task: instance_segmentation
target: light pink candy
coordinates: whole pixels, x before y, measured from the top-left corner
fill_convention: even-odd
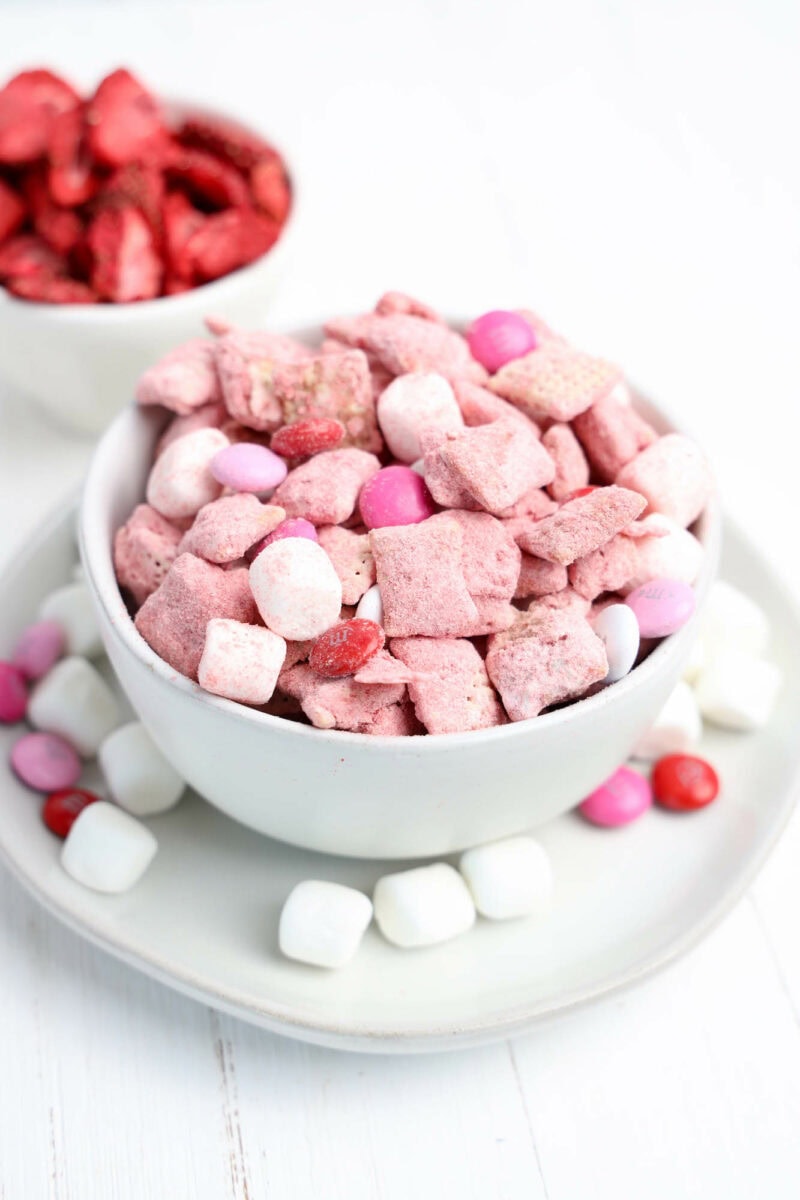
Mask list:
[[[75,785],[80,777],[82,766],[79,756],[69,743],[59,736],[51,733],[38,732],[25,735],[16,742],[11,752],[11,765],[23,783],[35,790],[47,793]]]
[[[468,333],[467,338],[472,356],[493,374],[507,363],[536,349],[536,341],[533,329],[527,321],[516,312],[495,310],[485,313],[474,321]]]
[[[12,663],[0,661],[0,723],[11,724],[23,720],[27,709],[27,692],[23,675],[20,669]]]
[[[369,529],[416,524],[435,514],[436,507],[424,481],[412,468],[401,465],[394,465],[379,470],[363,487],[359,496],[359,506],[364,523]]]
[[[628,824],[642,815],[653,803],[651,786],[646,778],[630,768],[622,766],[597,789],[580,804],[579,811],[584,818],[596,825],[611,828]]]
[[[676,632],[690,619],[696,607],[696,599],[694,589],[684,582],[676,579],[658,578],[643,584],[629,593],[625,602],[634,610],[642,637],[664,637]]]
[[[251,562],[269,545],[276,541],[288,538],[304,538],[315,542],[319,541],[316,529],[312,523],[302,518],[287,518],[275,529],[261,540],[247,552],[245,557]]]
[[[56,620],[42,620],[29,625],[23,632],[17,642],[12,658],[13,663],[28,680],[37,680],[47,673],[64,652],[66,639],[64,629]]]
[[[238,492],[264,492],[276,487],[287,477],[288,469],[285,461],[266,447],[254,443],[242,442],[222,448],[212,459],[210,465],[211,474],[220,483]]]

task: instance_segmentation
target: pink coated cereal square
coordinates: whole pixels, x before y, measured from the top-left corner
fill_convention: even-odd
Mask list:
[[[318,526],[341,524],[354,514],[361,488],[380,468],[380,461],[371,453],[352,447],[321,452],[291,471],[273,494],[272,501],[284,508],[288,517],[301,517]]]
[[[405,697],[402,701],[380,708],[372,719],[358,727],[358,732],[373,736],[399,737],[404,736],[417,736],[425,734],[425,728],[417,718],[413,704],[409,698]]]
[[[575,591],[589,600],[593,600],[604,592],[615,592],[623,589],[633,575],[636,568],[636,552],[634,541],[629,537],[621,533],[586,556],[579,559],[568,567],[569,583]]]
[[[555,476],[548,486],[548,491],[553,499],[560,502],[568,499],[573,492],[586,486],[589,482],[590,473],[589,464],[579,441],[568,424],[553,423],[542,436],[542,444],[551,456],[555,464]]]
[[[653,428],[628,404],[621,403],[616,396],[609,394],[599,400],[587,410],[574,418],[572,427],[584,450],[596,477],[604,483],[613,482],[621,469],[643,449],[654,442],[658,436]]]
[[[406,694],[405,684],[363,684],[356,682],[352,676],[332,680],[320,676],[310,666],[301,663],[281,672],[278,685],[282,692],[299,700],[304,713],[316,728],[357,731],[363,726],[373,724],[380,710],[402,701]]]
[[[548,609],[554,609],[568,611],[574,615],[587,616],[590,610],[590,601],[577,593],[572,587],[568,586],[560,591],[535,598],[529,601],[526,607],[527,611],[542,611]]]
[[[390,646],[393,653],[415,671],[423,672],[430,677],[408,685],[409,695],[414,705],[417,716],[430,734],[452,733],[490,727],[506,723],[503,709],[491,684],[483,661],[478,651],[468,640],[456,638],[418,638],[393,639]]]
[[[285,640],[263,626],[250,625],[224,618],[212,618],[207,625],[203,652],[198,668],[198,681],[203,690],[248,705],[265,705],[272,697],[286,654]]]
[[[242,424],[260,431],[277,429],[283,422],[280,404],[264,377],[263,366],[265,362],[279,361],[283,363],[298,362],[312,357],[311,351],[301,343],[290,337],[265,331],[243,332],[236,331],[223,336],[215,345],[215,360],[224,401],[230,416]]]
[[[530,325],[534,332],[537,348],[544,346],[550,349],[554,349],[558,347],[569,348],[569,344],[566,338],[556,332],[537,314],[531,310],[525,309],[516,309],[516,313],[524,319]]]
[[[521,549],[538,557],[567,566],[602,546],[639,516],[646,505],[644,497],[637,492],[613,485],[608,487],[599,488],[588,494],[566,502],[553,514],[529,525],[517,534],[516,540]]]
[[[684,528],[688,527],[700,514],[711,496],[714,486],[711,470],[703,453],[693,441],[684,435],[674,433],[663,436],[642,451],[618,473],[616,482],[622,487],[633,489],[645,497],[649,512],[657,512],[669,517]]]
[[[545,490],[537,487],[529,489],[516,503],[496,514],[502,521],[513,521],[519,519],[527,520],[529,519],[538,520],[555,512],[558,506]]]
[[[354,674],[355,682],[375,684],[407,684],[426,679],[426,674],[411,668],[395,657],[385,649],[381,649],[371,659]]]
[[[375,566],[367,535],[349,530],[336,525],[322,526],[318,532],[319,543],[329,556],[342,584],[342,598],[344,603],[348,605],[356,604],[366,590],[376,582]]]
[[[141,406],[160,405],[179,415],[185,416],[205,406],[222,401],[222,393],[216,366],[215,343],[208,339],[195,338],[177,347],[168,353],[142,375],[136,388],[136,399]]]
[[[375,313],[384,316],[391,316],[399,313],[415,316],[442,325],[446,324],[442,317],[434,310],[424,303],[411,296],[399,291],[388,291],[381,296],[375,306]]]
[[[538,426],[523,413],[512,405],[484,387],[465,379],[455,379],[452,384],[455,396],[465,423],[469,427],[487,425],[506,416],[527,423],[538,437],[540,433]]]
[[[536,435],[515,420],[502,419],[487,425],[467,429],[462,432],[450,435],[435,449],[425,453],[425,478],[431,493],[439,503],[437,466],[441,462],[460,487],[472,497],[479,507],[489,512],[501,512],[517,501],[530,489],[551,482],[555,469],[553,462]]]
[[[481,383],[486,377],[486,372],[471,356],[466,339],[460,334],[446,326],[416,315],[401,313],[382,315],[373,313],[351,318],[336,318],[325,325],[325,333],[371,354],[393,375],[415,372],[438,372],[449,378],[468,378]]]
[[[562,422],[570,421],[609,392],[622,376],[619,368],[605,361],[572,349],[546,348],[532,352],[503,366],[492,378],[488,385],[491,390],[513,403],[534,420],[549,419]]]
[[[501,521],[486,513],[452,510],[428,519],[432,525],[453,520],[459,524],[462,534],[462,574],[468,591],[476,604],[485,600],[508,602],[512,599],[518,577],[521,554],[512,537]]]
[[[179,549],[179,553],[191,553],[219,565],[231,563],[241,558],[254,543],[274,530],[285,518],[285,511],[277,505],[263,504],[254,495],[247,492],[223,497],[204,506],[198,513],[191,527],[184,535]]]
[[[178,548],[182,535],[180,530],[149,505],[141,504],[136,507],[126,523],[117,532],[114,539],[113,555],[115,572],[120,586],[128,590],[137,606],[143,604],[147,597],[159,587],[178,553]]]
[[[346,432],[342,445],[352,445],[368,451],[380,452],[383,442],[378,428],[372,381],[366,356],[359,350],[348,349],[340,354],[320,354],[306,360],[285,363],[267,360],[258,368],[263,386],[274,394],[279,403],[284,425],[311,418],[332,418],[340,421]]]
[[[568,582],[567,569],[563,565],[546,561],[528,554],[522,553],[520,569],[514,593],[514,599],[524,599],[543,596],[559,592],[566,587]]]

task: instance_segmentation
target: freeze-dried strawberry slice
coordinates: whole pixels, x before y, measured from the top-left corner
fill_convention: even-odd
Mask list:
[[[163,286],[163,295],[177,295],[192,290],[192,283],[175,275],[168,275],[165,279]]]
[[[251,189],[256,205],[277,222],[282,223],[286,219],[291,203],[291,193],[289,183],[281,161],[276,156],[261,160],[253,166],[250,176]]]
[[[166,137],[166,131],[160,107],[154,97],[126,69],[117,69],[101,82],[89,104],[87,116],[89,144],[93,156],[100,162],[108,166],[119,166],[130,161],[146,159],[156,150]]]
[[[53,122],[49,144],[49,159],[48,188],[54,202],[65,207],[75,207],[88,201],[97,191],[98,181],[92,172],[92,165],[85,137],[85,116],[83,108],[76,107],[60,113]]]
[[[183,186],[200,202],[219,208],[246,206],[251,202],[250,193],[244,178],[237,169],[216,156],[206,151],[175,146],[167,156],[166,169],[168,179]]]
[[[18,279],[41,274],[52,276],[66,273],[66,261],[58,255],[37,235],[24,234],[6,241],[0,248],[0,279],[14,278]]]
[[[10,279],[6,285],[8,292],[21,299],[45,303],[66,304],[88,304],[97,302],[98,297],[94,291],[85,284],[71,279],[39,273]]]
[[[25,205],[19,195],[0,178],[0,243],[16,231],[24,221],[26,213]]]
[[[97,198],[96,209],[133,207],[139,209],[156,237],[160,238],[162,230],[162,210],[165,187],[162,173],[157,166],[138,162],[129,162],[112,173]]]
[[[165,248],[168,270],[173,279],[173,295],[175,281],[179,280],[191,281],[193,272],[192,261],[186,250],[191,236],[206,222],[206,217],[196,209],[182,192],[169,192],[165,199],[162,212]]]
[[[38,169],[28,172],[22,183],[22,188],[30,210],[34,229],[58,254],[68,255],[75,247],[83,235],[83,225],[79,216],[71,209],[62,207],[54,203],[50,195],[43,170]]]
[[[215,279],[249,263],[269,250],[277,239],[280,229],[277,223],[246,208],[226,210],[207,218],[201,227],[191,237],[187,246],[187,253],[192,263],[195,275],[202,281]]]
[[[89,229],[88,243],[93,256],[92,285],[101,297],[118,303],[151,299],[159,294],[162,275],[162,265],[154,246],[152,231],[141,213],[133,207],[108,209],[97,214]]]
[[[68,83],[48,70],[36,69],[20,73],[11,79],[0,92],[0,163],[22,164],[34,161],[47,152],[54,120],[61,113],[80,105],[80,98]]]
[[[194,115],[186,120],[179,130],[178,139],[185,144],[207,150],[225,159],[243,171],[248,171],[258,160],[275,154],[269,144],[259,137],[243,129],[234,122],[216,118]]]

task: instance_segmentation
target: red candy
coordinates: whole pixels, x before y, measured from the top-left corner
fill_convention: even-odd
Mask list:
[[[24,718],[27,707],[27,691],[24,677],[21,671],[11,663],[0,661],[0,723],[9,724],[16,723]]]
[[[47,796],[42,811],[42,818],[46,826],[58,837],[66,838],[79,814],[91,804],[99,801],[100,797],[89,791],[75,788],[65,788],[54,792]]]
[[[309,657],[309,665],[320,675],[330,678],[337,678],[355,673],[369,661],[383,646],[385,638],[382,628],[374,622],[359,618],[354,618],[335,625],[320,636],[314,644]]]
[[[713,767],[706,761],[696,756],[681,754],[672,754],[662,758],[654,766],[651,779],[655,800],[662,807],[679,812],[691,812],[705,807],[718,797],[720,787],[719,777]]]
[[[598,489],[595,485],[590,485],[574,490],[567,499],[572,500],[587,495]]]
[[[310,457],[320,452],[333,449],[340,444],[345,435],[345,428],[338,420],[325,418],[313,418],[292,423],[281,428],[273,435],[270,445],[272,451],[286,458]]]

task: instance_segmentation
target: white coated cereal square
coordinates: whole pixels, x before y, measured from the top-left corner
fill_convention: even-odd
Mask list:
[[[372,904],[368,896],[350,887],[327,881],[306,880],[296,886],[285,901],[279,922],[279,943],[281,951],[286,957],[316,966],[328,968],[339,968],[350,962],[355,955],[372,917]]]
[[[467,885],[457,871],[447,864],[439,863],[384,876],[376,884],[373,899],[376,922],[385,938],[396,945],[407,948],[431,945],[451,939],[467,931],[475,922],[475,907]]]
[[[70,831],[62,849],[61,865],[74,880],[94,890],[105,893],[118,893],[126,891],[137,883],[150,864],[157,850],[157,840],[143,824],[111,803],[101,800],[88,806],[79,814]]]
[[[122,807],[134,816],[143,817],[168,811],[179,802],[185,787],[184,782],[156,745],[141,722],[131,722],[118,728],[105,739],[99,749],[98,760],[111,797]]]
[[[106,737],[118,726],[121,716],[116,697],[94,666],[84,658],[72,656],[61,660],[38,682],[31,695],[28,708],[28,717],[34,728],[62,736],[84,757],[93,757]]]
[[[85,583],[78,581],[58,588],[45,598],[39,609],[38,618],[56,621],[63,627],[66,639],[66,646],[68,654],[92,658],[103,653],[103,648],[98,621],[89,591]]]
[[[549,857],[543,846],[531,836],[521,835],[470,849],[461,856],[459,868],[468,885],[478,912],[490,919],[501,920],[530,915],[542,915],[550,908],[553,891],[553,872]]]

